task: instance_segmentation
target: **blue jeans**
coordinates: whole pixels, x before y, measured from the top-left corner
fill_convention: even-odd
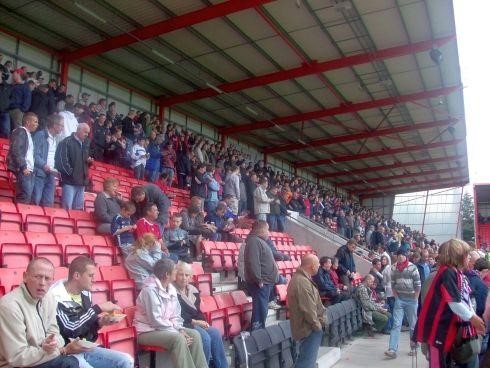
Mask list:
[[[277,217],[279,216],[271,214],[267,214],[267,221],[269,225],[269,231],[277,231]]]
[[[280,215],[278,216],[277,217],[277,231],[280,232],[284,232],[285,228],[285,215]]]
[[[32,195],[33,191],[34,183],[34,176],[32,172],[28,175],[24,175],[21,171],[16,174],[16,196],[15,194],[16,203],[31,204]]]
[[[201,335],[203,346],[204,352],[208,366],[212,357],[213,364],[215,368],[227,368],[228,365],[224,348],[222,339],[219,330],[211,326],[207,329],[197,326],[193,328]]]
[[[388,308],[387,308],[390,313],[390,316],[386,325],[385,330],[386,332],[390,332],[392,328],[393,324],[393,314],[395,299],[394,297],[387,297],[386,302]]]
[[[218,205],[218,201],[216,200],[206,200],[204,204],[204,208],[207,213],[215,212],[214,211]]]
[[[84,192],[85,186],[79,186],[64,184],[62,187],[62,207],[67,210],[71,209],[80,210],[84,210]]]
[[[263,213],[259,213],[261,214],[256,214],[256,220],[261,221],[267,221],[267,214]]]
[[[299,353],[298,351],[297,359],[295,364],[295,368],[313,368],[316,366],[316,362],[319,348],[321,344],[323,335],[323,330],[313,331],[306,337],[302,339],[298,342],[299,348],[298,346]]]
[[[173,181],[174,173],[174,169],[169,167],[162,167],[161,172],[162,174],[166,173],[168,174],[167,183],[168,186],[171,186]]]
[[[55,186],[55,176],[52,174],[47,174],[45,177],[36,176],[34,180],[34,186],[32,196],[32,200],[33,204],[40,205],[47,207],[53,207],[54,202]]]
[[[405,315],[408,321],[410,329],[410,337],[413,333],[417,319],[417,314],[418,300],[407,298],[397,297],[399,298],[395,298],[395,302],[393,310],[393,323],[392,328],[390,333],[389,348],[390,350],[397,351],[398,347],[399,338],[404,315]]]
[[[148,181],[154,183],[158,180],[159,176],[159,171],[157,167],[155,170],[146,170],[146,174],[147,178]]]
[[[77,354],[73,355],[78,359],[80,368],[104,368],[108,367],[115,368],[132,368],[134,364],[133,358],[129,355],[125,353],[114,350],[97,347],[89,352]]]
[[[10,120],[10,116],[8,112],[4,113],[0,113],[0,137],[7,138],[9,138],[10,133],[11,129]]]
[[[79,368],[79,363],[75,357],[71,355],[67,356],[62,356],[60,355],[55,358],[51,360],[36,366],[33,366],[33,368]]]
[[[267,317],[268,313],[268,307],[269,299],[273,286],[272,284],[264,284],[261,289],[256,283],[247,283],[247,288],[252,298],[252,306],[251,329],[253,330],[265,328],[265,321]]]
[[[141,164],[139,165],[134,167],[134,174],[135,178],[140,180],[144,180],[145,169],[145,165]]]

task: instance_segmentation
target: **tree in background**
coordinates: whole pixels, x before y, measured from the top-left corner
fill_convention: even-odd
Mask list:
[[[475,241],[474,214],[474,203],[473,198],[470,193],[465,193],[462,198],[461,209],[462,231],[462,236],[463,240],[468,241]]]

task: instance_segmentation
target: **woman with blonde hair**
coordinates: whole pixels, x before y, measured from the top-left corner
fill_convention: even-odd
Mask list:
[[[158,242],[154,234],[150,233],[146,233],[137,239],[131,248],[130,253],[125,260],[125,266],[129,273],[131,278],[135,281],[136,289],[140,291],[143,286],[144,280],[152,273],[155,263],[162,258],[166,258],[163,254],[160,242]]]
[[[471,249],[464,241],[457,239],[451,239],[440,246],[438,259],[439,268],[429,287],[427,294],[423,303],[415,331],[414,339],[420,342],[427,343],[429,347],[428,355],[429,355],[430,368],[441,368],[450,367],[454,363],[459,367],[472,367],[477,366],[478,352],[478,335],[485,334],[485,326],[483,320],[477,316],[471,305],[470,296],[471,290],[467,278],[463,275],[462,271],[468,261],[468,257]]]

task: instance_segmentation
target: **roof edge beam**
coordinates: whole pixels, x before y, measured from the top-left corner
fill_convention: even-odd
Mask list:
[[[127,46],[131,44],[153,38],[160,35],[184,28],[213,19],[222,17],[236,12],[252,8],[271,2],[276,0],[230,0],[218,4],[187,13],[128,32],[72,51],[66,52],[61,54],[61,58],[65,61],[70,62],[83,58]]]
[[[298,168],[304,168],[314,166],[329,164],[335,164],[337,163],[364,159],[388,155],[393,155],[397,154],[422,150],[427,150],[455,145],[465,141],[463,139],[456,139],[454,140],[437,142],[428,144],[411,146],[392,149],[383,149],[378,151],[374,151],[362,154],[357,154],[330,158],[312,161],[302,162],[296,164],[295,167]]]
[[[406,186],[404,190],[394,192],[394,191],[380,193],[380,192],[376,193],[372,192],[365,192],[365,194],[361,193],[359,196],[361,200],[372,198],[375,198],[400,194],[421,191],[442,189],[444,188],[459,187],[464,186],[470,181],[466,178],[459,182],[449,182],[446,184],[443,180],[439,184],[423,187],[417,187],[416,184],[412,184],[412,186]]]
[[[455,34],[447,37],[384,49],[370,53],[359,54],[321,62],[314,62],[290,69],[248,78],[233,82],[225,83],[218,85],[216,89],[210,88],[205,88],[179,95],[166,98],[162,97],[160,101],[166,106],[170,106],[195,100],[212,97],[220,94],[219,90],[225,93],[230,93],[283,81],[297,78],[305,76],[353,66],[370,62],[377,60],[381,60],[418,53],[429,50],[435,46],[441,46],[455,39]]]
[[[335,144],[351,141],[383,136],[416,130],[427,129],[454,124],[458,122],[459,119],[451,118],[449,119],[422,123],[391,128],[367,131],[360,133],[315,140],[306,142],[306,145],[298,142],[277,147],[265,148],[263,152],[269,154],[295,150],[311,147],[326,146],[326,145]]]
[[[337,107],[319,110],[306,113],[302,113],[289,116],[265,120],[228,127],[220,129],[220,134],[230,135],[247,132],[260,129],[263,129],[275,126],[283,126],[293,124],[302,121],[312,120],[329,116],[333,116],[341,114],[357,112],[357,111],[364,110],[386,106],[395,105],[401,103],[438,97],[447,95],[457,90],[461,89],[461,86],[457,86],[445,87],[431,90],[381,99],[361,102],[357,103],[344,103]]]

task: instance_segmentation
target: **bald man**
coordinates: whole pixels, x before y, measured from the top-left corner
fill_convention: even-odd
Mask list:
[[[67,137],[60,142],[57,148],[55,156],[55,167],[60,172],[62,187],[62,205],[64,209],[84,210],[84,193],[85,187],[89,182],[89,166],[94,161],[89,155],[89,151],[90,143],[88,139],[90,131],[89,124],[82,123],[77,126],[76,132]]]
[[[2,329],[0,336],[0,367],[4,367],[75,368],[79,367],[78,360],[69,354],[78,353],[80,348],[76,343],[65,344],[60,334],[56,319],[56,308],[57,304],[52,295],[47,293],[54,277],[54,265],[45,258],[36,258],[30,262],[24,275],[22,284],[0,299],[0,325]]]
[[[319,348],[322,340],[323,334],[322,326],[324,322],[324,314],[325,310],[315,283],[311,279],[318,271],[320,264],[317,256],[313,254],[308,254],[302,260],[301,265],[294,274],[289,284],[287,292],[287,298],[290,314],[291,329],[292,335],[299,345],[299,354],[295,366],[297,368],[315,368]]]
[[[369,336],[373,336],[375,330],[378,332],[382,332],[385,328],[390,317],[388,310],[378,305],[372,296],[372,289],[376,279],[372,274],[365,275],[365,277],[361,285],[357,288],[356,293],[358,299],[361,305],[363,317],[363,322],[365,329]]]

